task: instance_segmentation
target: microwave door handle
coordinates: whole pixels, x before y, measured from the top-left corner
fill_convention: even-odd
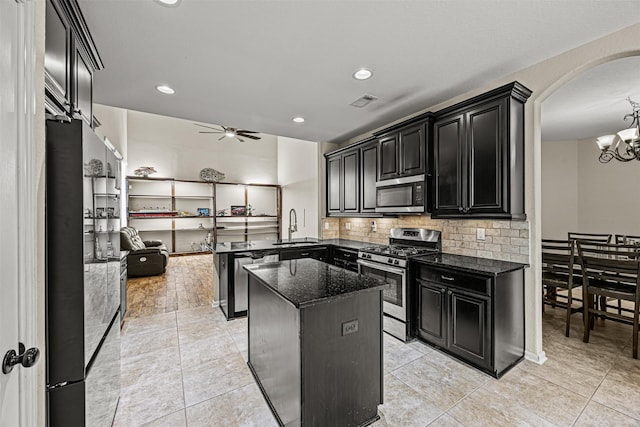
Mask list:
[[[402,275],[406,274],[406,270],[394,267],[362,260],[358,260],[358,264],[365,266],[370,268]]]

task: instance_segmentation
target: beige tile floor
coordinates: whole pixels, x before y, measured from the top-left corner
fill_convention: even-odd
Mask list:
[[[582,327],[579,314],[574,315],[570,339],[565,337],[563,311],[547,308],[543,321],[544,348],[549,359],[543,366],[524,361],[498,381],[418,342],[405,344],[385,335],[384,344],[384,404],[379,407],[380,420],[374,426],[554,426],[640,426],[640,361],[631,358],[631,327],[611,322],[598,321],[589,344],[582,343]],[[246,365],[246,318],[226,322],[219,309],[205,305],[146,316],[128,318],[123,329],[122,356],[122,391],[114,426],[272,426],[276,424]]]

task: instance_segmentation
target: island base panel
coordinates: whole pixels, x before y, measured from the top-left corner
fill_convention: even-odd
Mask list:
[[[274,414],[282,425],[292,426],[301,425],[300,415],[301,399],[300,342],[299,338],[300,324],[300,311],[285,301],[258,280],[249,275],[249,306],[250,313],[248,319],[248,355],[250,367]]]
[[[298,309],[277,295],[259,280],[250,275],[249,280],[249,366],[265,398],[280,424],[290,426],[312,426],[335,425],[356,427],[369,425],[378,419],[377,406],[382,403],[382,291],[363,292],[335,300]]]

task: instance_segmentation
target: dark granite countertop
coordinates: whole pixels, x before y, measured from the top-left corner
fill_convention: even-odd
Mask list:
[[[314,259],[304,258],[271,263],[247,265],[243,267],[252,275],[259,279],[271,289],[297,308],[302,308],[313,305],[327,302],[359,292],[380,290],[386,286],[383,282],[377,279],[361,275]]]
[[[269,240],[261,240],[246,242],[234,242],[218,243],[212,249],[215,253],[219,254],[280,249],[301,248],[305,248],[317,246],[328,246],[330,245],[354,250],[358,250],[365,247],[374,246],[377,244],[343,239],[330,239],[322,240],[311,238],[300,238],[298,239],[292,239],[292,243],[282,243],[281,241]]]
[[[491,259],[445,253],[437,255],[428,255],[413,257],[411,261],[432,266],[479,274],[496,276],[502,274],[522,269],[530,265],[513,262]]]

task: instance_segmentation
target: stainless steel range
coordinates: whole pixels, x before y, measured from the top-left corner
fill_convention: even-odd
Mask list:
[[[395,228],[390,230],[389,246],[374,246],[361,249],[358,254],[359,273],[383,279],[391,286],[383,291],[383,330],[401,340],[407,341],[409,334],[409,305],[407,287],[408,262],[411,257],[430,253],[437,254],[441,252],[441,231],[416,228]]]

